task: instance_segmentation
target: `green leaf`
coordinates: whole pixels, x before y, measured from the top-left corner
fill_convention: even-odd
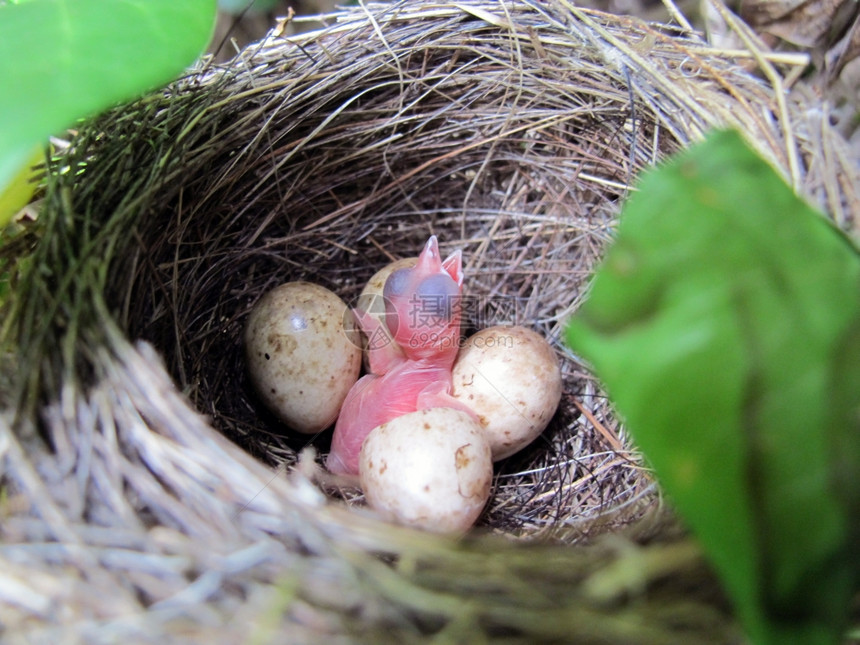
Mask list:
[[[755,155],[735,132],[721,131],[647,175],[623,211],[617,236],[593,282],[591,296],[567,327],[567,342],[592,364],[666,491],[711,558],[753,640],[759,643],[837,643],[852,593],[857,589],[860,510],[860,256],[850,241],[791,191],[771,167]]]
[[[280,0],[218,0],[218,9],[232,14],[238,16],[246,13],[252,15],[263,13],[274,10],[277,6]]]
[[[35,147],[46,142],[48,137],[72,125],[77,119],[92,115],[116,103],[133,98],[176,77],[203,51],[211,35],[215,13],[215,0],[30,0],[22,3],[0,5],[0,169],[0,187],[6,186]]]
[[[29,203],[38,186],[37,177],[38,172],[37,168],[40,161],[44,159],[45,153],[40,146],[29,154],[24,161],[15,156],[8,159],[10,166],[10,179],[5,186],[0,185],[0,232],[6,226],[11,218]]]

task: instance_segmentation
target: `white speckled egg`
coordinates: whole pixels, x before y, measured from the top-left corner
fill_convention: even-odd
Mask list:
[[[559,363],[553,349],[545,339],[534,331],[518,326],[493,326],[471,336],[460,350],[453,369],[453,396],[471,408],[476,414],[488,438],[495,461],[510,456],[532,442],[546,427],[559,404],[562,392],[562,381]]]
[[[359,341],[354,331],[344,330],[344,319],[351,316],[345,304],[336,294],[321,286],[306,282],[291,282],[279,286],[265,294],[251,311],[247,321],[244,335],[246,359],[250,379],[263,403],[277,416],[294,430],[304,433],[315,433],[333,424],[348,392],[357,379],[361,368],[361,351]]]
[[[491,451],[484,433],[476,421],[464,411],[448,408],[432,408],[405,414],[373,429],[362,444],[359,460],[359,478],[368,503],[383,516],[392,521],[436,532],[462,533],[474,524],[489,498],[493,471]]]

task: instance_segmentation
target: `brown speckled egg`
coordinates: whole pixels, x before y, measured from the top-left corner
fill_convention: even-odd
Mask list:
[[[351,316],[346,305],[336,294],[321,286],[306,282],[291,282],[279,286],[265,294],[251,311],[247,321],[244,335],[246,359],[250,379],[263,403],[277,416],[295,431],[314,434],[333,423],[348,392],[358,377],[361,365],[360,343],[354,331],[344,329],[344,319]]]
[[[462,533],[474,524],[489,498],[493,471],[491,451],[484,433],[475,420],[465,412],[449,408],[432,408],[405,414],[373,429],[362,444],[359,460],[359,473],[361,485],[369,505],[388,520],[435,532]]]
[[[518,451],[533,441],[546,427],[559,404],[562,392],[562,381],[559,363],[553,349],[542,336],[531,330],[518,326],[493,326],[471,336],[460,350],[453,369],[453,396],[468,406],[476,413],[490,443],[494,460],[502,459]]]

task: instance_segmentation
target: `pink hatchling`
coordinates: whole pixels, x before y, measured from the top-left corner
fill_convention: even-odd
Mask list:
[[[386,333],[379,321],[363,311],[353,310],[360,326],[371,341],[369,356],[370,373],[358,380],[348,393],[337,419],[327,466],[333,473],[358,474],[358,458],[362,443],[372,429],[401,415],[423,409],[442,407],[463,410],[474,416],[468,407],[451,396],[452,370],[458,350],[463,276],[461,253],[457,251],[441,262],[436,236],[431,236],[420,255],[415,267],[396,270],[387,279],[383,292],[386,310],[385,319],[390,334]],[[380,347],[373,346],[373,340],[381,338],[391,340]]]

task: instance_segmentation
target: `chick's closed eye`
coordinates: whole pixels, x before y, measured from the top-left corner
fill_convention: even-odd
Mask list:
[[[437,274],[426,278],[420,283],[416,291],[416,305],[423,315],[438,319],[451,320],[455,306],[460,295],[460,289],[454,280],[447,274]]]
[[[393,272],[387,279],[383,288],[383,298],[390,299],[400,297],[405,293],[408,286],[412,271],[410,268],[402,268]]]

